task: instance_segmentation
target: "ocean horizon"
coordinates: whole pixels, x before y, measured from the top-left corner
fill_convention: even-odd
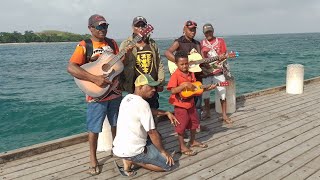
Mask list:
[[[4,152],[80,133],[85,132],[85,117],[86,107],[85,96],[75,84],[72,77],[67,73],[66,68],[77,42],[54,42],[50,43],[18,43],[0,44],[0,51],[4,63],[0,68],[1,81],[0,86],[0,152]],[[224,35],[229,50],[240,52],[240,57],[228,60],[231,70],[236,82],[236,96],[247,93],[277,86],[284,85],[286,80],[286,69],[289,64],[304,64],[304,79],[309,79],[320,75],[320,33],[288,33],[284,34],[233,35]],[[156,39],[159,46],[166,71],[166,82],[170,77],[167,67],[167,61],[163,55],[164,51],[171,45],[175,38]],[[172,110],[172,106],[168,102],[169,92],[165,90],[160,95],[160,109]],[[211,92],[211,101],[214,101],[214,92]],[[122,39],[117,40],[119,46]],[[195,37],[199,40],[204,37]]]

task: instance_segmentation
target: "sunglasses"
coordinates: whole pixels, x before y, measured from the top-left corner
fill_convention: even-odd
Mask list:
[[[189,27],[187,26],[193,26],[197,27],[197,23],[189,20],[189,22],[188,20],[185,24],[185,26]]]
[[[144,28],[148,25],[144,23],[138,23],[134,25],[134,27],[139,28]]]
[[[109,25],[110,24],[102,24],[94,27],[93,25],[92,27],[99,31],[103,30],[107,30]]]

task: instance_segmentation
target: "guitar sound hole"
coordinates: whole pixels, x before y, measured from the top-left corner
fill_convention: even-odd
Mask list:
[[[107,71],[109,70],[109,65],[108,64],[104,64],[102,67],[102,70],[106,72]]]

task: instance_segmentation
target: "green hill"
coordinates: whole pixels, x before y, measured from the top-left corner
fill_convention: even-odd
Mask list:
[[[54,30],[46,30],[41,32],[25,31],[24,34],[15,31],[12,33],[4,32],[0,32],[0,43],[14,43],[43,42],[76,42],[85,39],[89,38],[91,36],[88,34],[84,34],[84,35],[67,32]]]

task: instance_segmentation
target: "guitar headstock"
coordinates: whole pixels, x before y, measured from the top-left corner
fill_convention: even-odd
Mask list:
[[[153,26],[150,24],[149,24],[145,27],[147,28],[145,28],[138,34],[142,37],[143,37],[147,35],[154,30]]]
[[[220,82],[219,81],[218,86],[229,86],[229,82],[227,81],[223,81],[225,82]]]
[[[230,51],[227,55],[228,58],[232,58],[239,57],[239,53],[238,52]]]

